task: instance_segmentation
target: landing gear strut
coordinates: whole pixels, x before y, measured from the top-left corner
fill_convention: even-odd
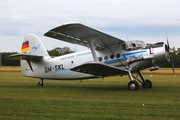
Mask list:
[[[152,86],[152,82],[149,80],[147,79],[146,81],[140,71],[138,71],[136,77],[132,75],[130,71],[128,71],[128,75],[130,79],[130,82],[128,84],[128,89],[130,90],[134,90],[132,91],[137,90],[138,90],[139,86],[138,82],[137,81],[141,82],[142,83],[142,87],[145,88],[151,88]],[[141,80],[138,79],[138,74],[140,76]],[[133,79],[134,77],[135,79],[136,80]]]
[[[45,79],[41,79],[41,80],[42,81],[38,82],[38,86],[43,86],[44,85],[43,80]]]
[[[138,73],[142,81],[139,81],[142,83],[142,87],[145,88],[151,88],[152,86],[152,82],[151,81],[147,79],[145,80],[140,71]]]

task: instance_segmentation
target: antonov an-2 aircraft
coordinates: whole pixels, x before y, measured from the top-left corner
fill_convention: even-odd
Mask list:
[[[41,80],[38,84],[38,86],[43,86],[43,80],[46,79],[69,80],[78,80],[94,78],[102,78],[110,76],[120,76],[127,75],[130,81],[128,84],[128,90],[138,90],[139,86],[138,81],[141,83],[143,88],[151,88],[153,83],[149,80],[144,78],[140,71],[145,70],[143,69],[156,70],[160,67],[157,66],[168,61],[172,63],[172,59],[169,44],[167,39],[167,45],[163,42],[159,42],[154,44],[146,44],[145,42],[138,40],[129,41],[125,42],[124,40],[120,39],[86,26],[78,23],[73,23],[71,24],[65,24],[61,26],[54,28],[43,35],[70,43],[76,44],[90,48],[89,50],[81,52],[77,52],[57,57],[51,57],[47,52],[44,46],[41,41],[36,35],[32,34],[28,34],[25,38],[22,45],[21,53],[9,56],[9,59],[15,59],[19,58],[21,63],[21,70],[24,75],[29,77],[38,78]],[[173,71],[174,71],[173,63],[172,65]]]

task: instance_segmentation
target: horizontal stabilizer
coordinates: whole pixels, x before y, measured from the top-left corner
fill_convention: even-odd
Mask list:
[[[8,55],[7,59],[18,60],[22,59],[32,61],[36,61],[42,59],[43,56],[35,55],[19,54],[14,54],[9,56]]]
[[[98,62],[88,62],[90,63],[86,63],[76,67],[75,67],[70,70],[83,73],[90,74],[98,76],[106,77],[109,76],[118,75],[122,75],[127,74],[127,71],[124,70],[116,67],[105,65],[107,64],[103,64]]]

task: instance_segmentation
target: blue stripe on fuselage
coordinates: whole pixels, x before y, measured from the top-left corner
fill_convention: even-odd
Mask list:
[[[127,56],[132,57],[130,58],[136,59],[140,58],[143,54],[141,54],[139,53],[143,53],[147,51],[145,50],[140,50],[142,51],[130,52],[121,54],[121,57],[117,59],[109,60],[108,60],[103,63],[107,64],[114,63],[121,61],[127,60],[128,59]],[[135,57],[136,54],[140,54],[141,55],[136,56]],[[133,55],[134,56],[131,56],[129,55]]]

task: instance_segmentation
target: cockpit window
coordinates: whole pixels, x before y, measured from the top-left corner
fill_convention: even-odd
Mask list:
[[[146,44],[142,41],[137,40],[133,41],[128,41],[123,45],[123,49],[125,50],[132,51],[130,50],[135,50],[142,49],[146,47]]]

